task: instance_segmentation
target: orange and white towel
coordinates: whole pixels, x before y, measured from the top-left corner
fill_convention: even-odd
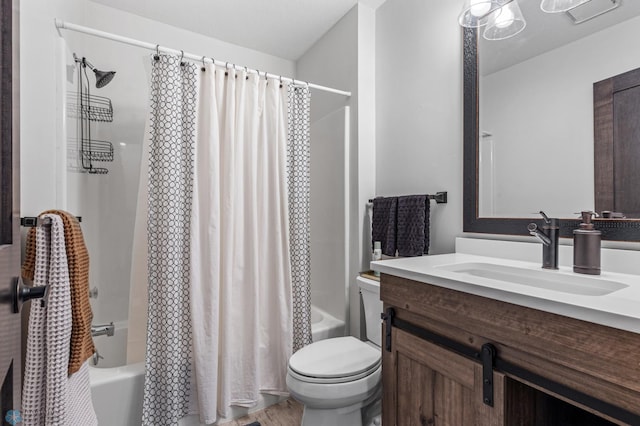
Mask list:
[[[89,380],[88,360],[75,374],[68,375],[72,323],[71,292],[63,222],[59,215],[45,214],[52,222],[50,227],[37,227],[34,269],[34,286],[49,285],[48,299],[45,306],[38,302],[32,303],[29,322],[23,391],[23,411],[24,425],[67,425],[71,424],[98,425],[91,399]]]

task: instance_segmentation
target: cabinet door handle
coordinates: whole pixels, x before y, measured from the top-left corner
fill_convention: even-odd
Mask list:
[[[483,366],[483,402],[487,405],[493,407],[494,398],[493,385],[493,372],[497,350],[491,343],[485,343],[481,349],[481,359]]]
[[[395,316],[395,310],[392,308],[388,308],[386,313],[381,313],[381,317],[385,322],[385,350],[391,353],[391,348],[393,320]]]

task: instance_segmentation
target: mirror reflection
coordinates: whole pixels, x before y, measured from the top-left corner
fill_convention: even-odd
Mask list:
[[[624,1],[615,9],[579,24],[565,13],[547,14],[540,10],[539,2],[520,1],[520,7],[527,23],[526,28],[516,36],[505,40],[486,40],[480,35],[478,42],[479,78],[478,213],[480,217],[534,217],[541,208],[552,217],[576,217],[574,212],[596,208],[594,197],[594,83],[640,67],[640,46],[637,42],[637,30],[640,26],[640,2]]]

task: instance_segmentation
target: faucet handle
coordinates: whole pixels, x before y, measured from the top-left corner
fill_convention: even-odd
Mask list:
[[[545,223],[550,224],[551,222],[551,221],[547,215],[546,215],[544,211],[540,210],[539,213],[543,218],[545,222]]]

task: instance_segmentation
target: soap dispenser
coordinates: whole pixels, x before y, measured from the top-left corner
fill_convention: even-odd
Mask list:
[[[574,242],[573,246],[574,254],[573,271],[577,273],[596,275],[601,274],[601,232],[595,229],[592,221],[592,216],[596,213],[589,211],[583,211],[581,214],[582,218],[582,222],[579,227],[573,231],[574,237]]]

